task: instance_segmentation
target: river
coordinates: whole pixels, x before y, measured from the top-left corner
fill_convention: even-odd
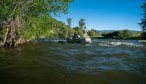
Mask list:
[[[92,44],[77,44],[61,43],[51,42],[47,40],[46,40],[42,42],[36,42],[19,46],[20,47],[5,49],[7,48],[0,48],[0,84],[146,84],[146,43],[141,43],[136,40],[117,40],[109,39],[111,40],[105,39],[106,40],[99,39],[97,40],[92,40]]]

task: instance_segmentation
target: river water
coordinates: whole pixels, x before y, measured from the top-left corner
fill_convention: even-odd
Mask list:
[[[36,42],[29,44],[24,45],[14,48],[4,49],[6,48],[0,48],[0,84],[146,84],[146,45],[145,43],[141,43],[136,40],[103,40],[97,39],[99,40],[92,40],[92,44],[78,44],[60,43],[56,43],[56,41],[53,42],[48,40]]]

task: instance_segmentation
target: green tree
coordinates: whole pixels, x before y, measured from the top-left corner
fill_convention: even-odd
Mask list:
[[[115,32],[111,33],[112,38],[122,38],[123,36],[122,31],[113,31]]]
[[[47,38],[50,37],[57,36],[57,32],[60,28],[61,27],[65,25],[63,23],[58,21],[50,16],[46,15],[42,15],[39,17],[35,17],[31,18],[31,22],[27,22],[31,24],[26,24],[25,27],[25,29],[23,29],[23,33],[22,37],[28,40],[30,39],[30,40],[34,38],[40,38],[44,37],[42,38],[47,37]]]
[[[69,27],[71,28],[72,20],[72,18],[67,18],[67,22]]]
[[[35,33],[36,37],[40,37],[38,36],[42,33],[41,31],[43,30],[38,28],[43,28],[44,27],[40,27],[39,24],[43,24],[41,26],[45,25],[44,24],[40,22],[40,16],[44,14],[46,15],[50,15],[51,13],[55,15],[58,15],[60,13],[67,13],[68,6],[71,1],[72,3],[72,0],[0,0],[0,28],[1,44],[6,47],[11,47],[15,45],[19,40],[20,39],[21,39],[24,32],[25,28],[31,28],[28,30],[32,31],[35,30],[35,32],[31,33],[30,34],[34,35],[33,33]],[[37,23],[37,21],[39,17],[39,21]]]
[[[96,30],[92,29],[89,31],[88,32],[88,33],[91,38],[98,37],[100,35],[99,32],[98,34]]]
[[[78,34],[82,37],[83,37],[83,31],[84,30],[80,29],[80,27],[76,27],[72,28],[76,31],[74,32]]]
[[[140,24],[141,26],[143,31],[142,36],[142,37],[146,37],[146,2],[140,7],[142,8],[144,12],[144,16]]]
[[[79,21],[79,25],[80,29],[84,30],[82,29],[85,27],[86,23],[85,24],[85,19],[80,19]]]
[[[67,23],[69,28],[68,29],[68,35],[69,37],[72,33],[72,29],[71,26],[72,22],[72,18],[67,18]]]
[[[123,29],[123,38],[130,38],[132,36],[132,32],[128,31],[130,30],[125,29],[124,31]]]
[[[130,30],[124,29],[126,30],[122,30],[111,32],[113,33],[108,33],[102,34],[104,37],[111,38],[124,39],[126,39],[132,37],[132,32],[128,31]]]

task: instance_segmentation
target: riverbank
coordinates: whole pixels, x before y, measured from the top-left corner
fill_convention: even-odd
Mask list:
[[[16,47],[20,45],[32,43],[30,42],[33,42],[33,40],[29,40],[21,39],[22,38],[18,39],[15,43],[14,46],[9,46],[12,47]],[[0,47],[5,47],[3,42],[0,42]],[[8,46],[5,48],[10,48]]]

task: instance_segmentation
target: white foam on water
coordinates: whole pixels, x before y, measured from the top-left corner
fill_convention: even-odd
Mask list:
[[[117,41],[113,41],[111,42],[100,42],[99,45],[104,46],[118,46],[122,45],[131,46],[139,47],[143,47],[143,45],[139,43],[126,42],[119,41],[115,42]]]

